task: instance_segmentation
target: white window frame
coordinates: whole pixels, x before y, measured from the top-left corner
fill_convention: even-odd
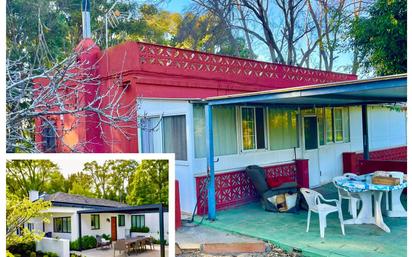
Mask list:
[[[343,122],[343,107],[334,107],[332,112],[333,126],[334,139],[334,143],[343,143],[344,141],[344,130],[345,130]],[[342,135],[342,139],[341,141],[337,141],[336,138],[336,131],[335,114],[335,110],[340,110],[341,112],[341,119]]]
[[[248,152],[252,152],[267,151],[268,149],[268,144],[267,115],[267,107],[261,106],[240,106],[239,109],[239,122],[238,122],[240,129],[240,137],[239,135],[240,141],[240,152],[246,153]],[[253,109],[254,113],[254,131],[255,135],[254,139],[255,147],[254,149],[244,149],[243,142],[243,133],[242,118],[243,120],[242,113],[242,109],[249,109]],[[256,122],[256,108],[261,108],[263,111],[263,115],[264,141],[265,145],[264,148],[257,149],[257,143]]]

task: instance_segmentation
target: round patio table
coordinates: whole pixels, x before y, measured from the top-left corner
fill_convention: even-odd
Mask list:
[[[391,192],[401,193],[403,189],[407,187],[407,181],[395,186],[374,184],[371,182],[372,174],[367,174],[365,175],[359,176],[356,178],[347,178],[343,177],[340,179],[336,180],[336,184],[349,192],[353,193],[357,193],[360,197],[362,202],[362,207],[357,217],[352,219],[346,220],[345,219],[344,224],[374,224],[376,225],[386,232],[390,232],[389,227],[385,224],[382,216],[381,203],[383,193],[386,192],[393,191]],[[397,200],[400,203],[394,203],[393,206],[403,206],[400,202],[400,198],[398,196]],[[372,194],[374,197],[373,203],[374,207],[374,215],[372,215]]]

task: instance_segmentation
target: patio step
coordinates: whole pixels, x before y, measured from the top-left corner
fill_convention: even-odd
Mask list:
[[[209,254],[217,254],[238,253],[261,253],[265,252],[265,248],[266,248],[265,244],[262,242],[258,242],[254,243],[207,243],[202,245],[201,250],[203,252]]]

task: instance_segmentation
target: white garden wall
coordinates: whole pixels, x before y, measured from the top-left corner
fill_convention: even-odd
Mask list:
[[[60,257],[70,257],[70,240],[64,239],[46,238],[44,238],[38,242],[36,242],[36,251],[48,252],[52,252],[57,254]]]

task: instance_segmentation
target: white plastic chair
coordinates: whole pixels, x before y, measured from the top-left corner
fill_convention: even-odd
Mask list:
[[[340,221],[342,234],[345,235],[343,219],[341,208],[339,200],[331,199],[326,199],[319,193],[313,190],[306,188],[301,188],[300,190],[304,197],[308,205],[307,229],[306,232],[310,231],[309,230],[310,220],[312,211],[318,213],[319,217],[320,233],[321,238],[324,238],[325,228],[327,227],[326,216],[330,213],[334,212],[338,212],[339,219]],[[325,202],[335,202],[336,206],[320,202],[322,201]]]
[[[350,178],[352,177],[356,179],[357,175],[353,173],[346,173],[342,175],[344,176],[336,177],[333,179],[333,183],[337,189],[338,190],[339,200],[342,204],[342,199],[344,199],[348,200],[348,211],[352,216],[355,220],[357,217],[357,210],[359,209],[360,203],[361,200],[359,195],[355,193],[351,193],[349,192],[337,185],[336,180],[340,179],[341,178]]]

